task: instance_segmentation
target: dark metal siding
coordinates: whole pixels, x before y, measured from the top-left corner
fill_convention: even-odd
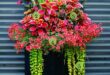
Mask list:
[[[16,54],[16,51],[13,46],[14,44],[15,43],[9,40],[11,39],[9,39],[7,34],[8,32],[7,33],[8,27],[9,27],[11,23],[15,22],[19,22],[20,18],[21,20],[23,16],[24,7],[22,6],[20,6],[16,5],[16,1],[18,0],[0,0],[0,75],[24,75],[24,56],[23,52],[20,54]]]
[[[86,75],[110,75],[110,0],[87,0],[87,2],[85,6],[85,10],[89,15],[91,19],[95,22],[99,23],[103,23],[103,25],[102,26],[104,30],[103,31],[100,36],[100,37],[97,38],[92,41],[92,42],[88,44],[87,51],[86,69]]]

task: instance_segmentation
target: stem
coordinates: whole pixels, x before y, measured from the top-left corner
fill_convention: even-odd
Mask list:
[[[55,0],[50,0],[48,1],[53,2]]]
[[[76,62],[75,55],[75,50],[72,49],[72,53],[71,51],[72,55],[72,58],[71,56],[72,61],[72,65],[73,75],[76,75],[75,62]]]
[[[78,74],[76,75],[85,75],[85,50],[82,50],[82,51],[78,49],[76,49],[77,60],[76,65],[77,72]]]
[[[44,3],[46,1],[44,0],[38,0],[39,3]]]
[[[72,75],[72,62],[71,64],[72,60],[71,59],[72,55],[70,54],[72,54],[70,50],[68,48],[66,54],[67,52],[67,62],[69,75]]]
[[[43,53],[42,50],[38,50],[38,66],[37,64],[38,70],[38,75],[42,75],[43,69],[43,55],[42,57]]]
[[[30,56],[30,67],[31,75],[37,75],[38,74],[37,69],[37,64],[38,66],[37,61],[37,51],[33,49],[32,51],[31,49]]]

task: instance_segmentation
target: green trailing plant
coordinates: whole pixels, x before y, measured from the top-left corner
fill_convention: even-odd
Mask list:
[[[76,61],[77,61],[75,65],[77,75],[85,75],[85,56],[86,58],[85,48],[84,50],[80,50],[76,49]]]
[[[68,68],[69,75],[85,75],[85,50],[80,51],[80,48],[76,47],[72,48],[67,48],[65,54],[66,61],[65,59],[66,63],[67,62],[66,64]]]
[[[30,56],[30,67],[31,75],[42,75],[43,71],[43,55],[42,57],[43,53],[42,55],[42,50],[37,50],[33,49],[32,51],[31,49]]]

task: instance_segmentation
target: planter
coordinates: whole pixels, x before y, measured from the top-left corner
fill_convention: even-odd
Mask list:
[[[30,53],[25,50],[25,75],[31,75],[30,71],[30,67],[29,64],[30,66],[29,59],[29,55]]]
[[[63,2],[63,0],[57,0],[54,2],[52,2],[53,0],[38,0],[38,3],[36,0],[32,0],[29,4],[28,2],[30,8],[25,12],[24,12],[26,16],[20,21],[20,24],[16,23],[12,24],[8,31],[10,39],[15,40],[16,40],[15,48],[18,50],[19,53],[24,47],[26,49],[25,56],[25,74],[28,75],[85,75],[85,52],[86,44],[99,35],[102,30],[102,29],[100,26],[100,25],[93,23],[87,15],[87,14],[82,11],[81,9],[83,6],[77,1],[79,0],[75,0],[75,2],[70,0],[64,0],[67,2]],[[43,55],[47,52],[49,52],[49,54],[47,55]],[[61,53],[63,52],[64,54]]]
[[[68,73],[66,69],[68,68],[66,66],[65,68],[64,62],[63,58],[64,60],[64,55],[60,53],[55,52],[51,52],[47,55],[43,55],[44,61],[44,68],[43,75],[68,75]],[[25,51],[25,75],[31,75],[30,71],[30,67],[29,64],[30,66],[29,59],[30,61],[29,56],[29,52]]]

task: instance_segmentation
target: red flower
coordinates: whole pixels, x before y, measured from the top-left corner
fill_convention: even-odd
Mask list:
[[[71,0],[73,3],[76,2],[80,1],[78,0]]]
[[[52,8],[54,10],[58,10],[59,9],[58,6],[53,5]]]
[[[31,33],[32,36],[37,36],[37,32],[34,31],[32,32]]]
[[[45,22],[41,24],[41,27],[45,28],[49,25]]]
[[[41,4],[42,9],[43,8],[47,8],[47,6],[44,2],[43,4]]]
[[[40,36],[44,35],[44,33],[43,29],[38,29],[38,33]]]

